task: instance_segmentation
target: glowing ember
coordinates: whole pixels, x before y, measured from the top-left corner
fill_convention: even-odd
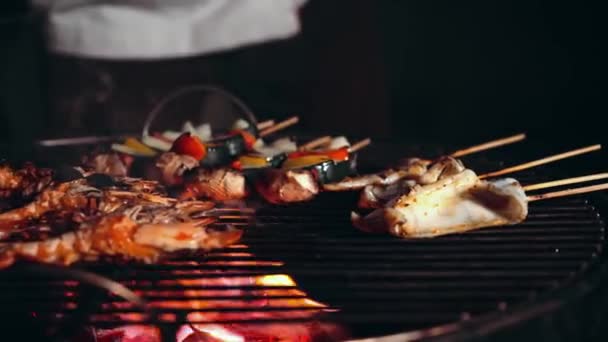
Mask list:
[[[281,267],[283,262],[276,261],[256,260],[254,255],[245,251],[230,251],[209,255],[219,260],[181,261],[171,261],[164,264],[171,267],[161,269],[163,278],[142,280],[136,279],[126,281],[146,302],[153,314],[149,317],[140,311],[135,304],[117,300],[102,304],[102,312],[92,317],[93,322],[126,322],[137,324],[151,318],[160,322],[176,324],[185,318],[189,324],[180,325],[175,337],[178,342],[294,341],[339,340],[349,337],[342,328],[334,324],[319,322],[320,314],[338,311],[308,297],[304,291],[300,290],[292,277],[284,273],[274,272],[253,275],[250,267]],[[138,341],[153,342],[160,341],[158,331],[144,330],[135,325],[98,332],[97,341],[133,342]],[[232,248],[248,248],[244,244]]]
[[[296,286],[296,284],[290,276],[283,274],[276,274],[272,275],[266,275],[256,278],[256,284],[262,286]]]
[[[92,316],[92,322],[103,322],[112,321],[121,322],[140,323],[145,321],[147,317],[146,315],[138,312],[126,312],[128,313],[110,314],[97,314]]]
[[[232,333],[224,328],[220,325],[208,325],[196,327],[196,331],[189,326],[182,326],[178,331],[176,335],[176,341],[181,342],[208,341],[215,341],[211,339],[214,339],[221,342],[245,342],[244,337]]]
[[[341,340],[347,338],[347,334],[337,326],[329,324],[310,323],[308,324],[252,324],[248,325],[244,324],[219,325],[215,324],[202,324],[184,325],[177,331],[176,338],[176,342],[238,342],[254,341],[283,342],[299,342],[318,341]]]
[[[99,341],[112,342],[116,341],[123,342],[161,342],[161,335],[159,329],[153,326],[135,325],[127,325],[119,328],[111,329],[100,329],[95,332],[95,341]]]

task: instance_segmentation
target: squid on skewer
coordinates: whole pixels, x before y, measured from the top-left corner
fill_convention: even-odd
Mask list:
[[[413,184],[409,180],[421,181],[426,184],[435,181],[437,178],[436,172],[441,172],[441,167],[435,167],[435,170],[430,170],[431,166],[439,164],[448,157],[457,158],[522,141],[526,138],[526,134],[518,134],[510,137],[498,139],[456,151],[447,156],[440,157],[435,160],[416,158],[408,158],[401,160],[394,166],[386,170],[377,173],[361,175],[353,177],[348,177],[338,182],[323,185],[323,190],[328,191],[354,191],[363,189],[369,186],[377,188],[368,188],[365,192],[376,192],[382,197],[381,193],[387,191],[391,193],[395,192],[397,188],[409,188],[408,184]],[[375,207],[374,200],[371,199],[370,207]],[[361,202],[366,206],[366,200],[364,197]],[[427,179],[420,178],[427,174]]]
[[[413,164],[403,163],[402,167],[404,171],[405,175],[399,175],[397,180],[389,183],[378,183],[365,186],[360,195],[358,206],[361,208],[377,208],[381,207],[393,197],[407,194],[413,185],[423,185],[430,184],[445,177],[465,170],[463,163],[453,157],[440,157],[436,162],[424,165],[419,167],[415,164],[415,169],[407,169],[408,166]],[[594,151],[601,149],[601,145],[594,145],[581,148],[536,160],[486,174],[479,176],[482,178],[498,175],[502,175],[523,170]]]
[[[528,214],[528,203],[532,201],[608,189],[608,184],[599,185],[547,194],[528,196],[525,191],[527,187],[523,187],[516,179],[510,178],[491,180],[480,179],[473,171],[467,169],[459,173],[444,178],[434,183],[414,186],[408,194],[400,196],[363,217],[354,212],[350,215],[352,222],[359,229],[371,232],[386,232],[402,238],[427,238],[490,227],[514,225],[524,221]],[[585,177],[577,177],[577,181],[585,181],[606,178],[606,175],[594,175]],[[550,185],[573,184],[565,179]]]
[[[416,162],[412,164],[412,168],[402,170],[407,174],[392,182],[384,184],[374,184],[365,186],[360,194],[358,205],[361,208],[377,208],[381,207],[387,202],[394,198],[407,193],[416,185],[424,185],[434,183],[443,178],[456,174],[465,170],[465,168],[461,161],[449,156],[440,158],[436,161],[423,167],[421,163]]]
[[[409,193],[363,217],[353,212],[351,217],[356,227],[366,231],[385,231],[399,237],[410,238],[430,237],[466,231],[484,227],[513,224],[519,223],[526,218],[528,209],[526,195],[517,181],[513,179],[506,179],[493,182],[480,180],[472,170],[465,170],[459,173],[446,177],[434,183],[414,186]]]

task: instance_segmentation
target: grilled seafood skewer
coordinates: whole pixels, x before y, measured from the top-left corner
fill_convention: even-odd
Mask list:
[[[521,186],[515,179],[509,178],[490,182],[480,180],[472,170],[465,170],[459,173],[444,178],[432,184],[414,186],[410,192],[388,203],[385,207],[377,209],[363,218],[353,212],[351,216],[354,225],[364,231],[385,231],[397,236],[407,238],[416,238],[433,237],[448,234],[462,232],[486,227],[517,224],[525,220],[528,211],[527,198]]]
[[[465,170],[459,173],[444,178],[432,184],[414,186],[410,192],[387,203],[385,207],[377,209],[363,218],[354,212],[350,215],[354,225],[363,231],[380,232],[388,232],[396,236],[406,238],[424,238],[462,232],[494,226],[513,225],[524,221],[528,214],[528,202],[604,190],[608,189],[608,184],[602,184],[553,192],[538,195],[526,196],[525,189],[518,181],[512,178],[506,178],[489,181],[481,179],[471,170]],[[594,180],[598,178],[594,175],[572,179],[567,179],[554,182],[556,186]]]
[[[360,195],[358,206],[362,208],[379,208],[395,197],[405,194],[410,191],[412,187],[418,184],[423,185],[430,184],[449,176],[456,174],[465,170],[465,168],[461,161],[449,156],[440,158],[432,164],[428,165],[415,161],[412,165],[414,170],[411,169],[404,172],[399,180],[385,184],[374,184],[365,186]]]
[[[383,191],[382,186],[389,186],[394,183],[403,179],[415,179],[426,173],[433,162],[427,159],[413,158],[406,158],[397,163],[394,167],[375,174],[370,174],[347,178],[339,182],[324,185],[322,190],[329,191],[345,191],[360,190],[368,186],[372,186],[377,185],[381,187],[378,191]],[[526,138],[526,134],[518,134],[509,137],[498,139],[456,151],[447,156],[438,158],[436,161],[440,161],[447,157],[456,158],[503,146],[521,141]]]
[[[154,187],[156,183],[127,178],[121,178],[121,182],[126,182],[126,188],[132,190],[103,190],[89,185],[87,179],[82,178],[77,180],[54,185],[44,190],[31,202],[22,207],[10,210],[0,214],[0,240],[4,239],[17,225],[21,225],[25,222],[36,219],[47,213],[57,211],[81,211],[88,208],[89,215],[98,214],[108,214],[124,210],[139,205],[162,207],[176,207],[176,199],[162,196],[152,192],[144,192]],[[203,203],[206,209],[214,208],[213,202],[198,202]],[[202,210],[202,204],[198,208]],[[182,208],[186,205],[180,204]]]
[[[403,176],[404,181],[400,181],[395,184],[374,184],[366,186],[360,196],[359,206],[363,208],[378,208],[383,206],[392,195],[399,196],[407,193],[411,187],[415,184],[425,185],[430,184],[444,177],[458,173],[465,169],[463,164],[459,161],[451,157],[442,157],[436,162],[427,166],[427,170],[416,177],[412,175]],[[595,151],[601,148],[600,144],[565,152],[560,154],[536,160],[508,168],[489,173],[479,176],[480,179],[486,178],[493,175],[503,175],[509,173],[531,168],[586,153]],[[414,182],[407,181],[412,179]]]
[[[336,183],[323,184],[323,190],[328,191],[349,191],[362,189],[369,185],[390,185],[402,179],[413,178],[418,178],[427,172],[429,167],[432,163],[432,161],[418,158],[409,158],[401,161],[393,168],[388,169],[378,173],[366,174],[353,177],[348,177]]]
[[[197,169],[185,179],[183,189],[179,197],[181,199],[204,198],[209,198],[217,201],[240,200],[246,198],[250,193],[245,172],[252,170],[258,174],[260,179],[255,181],[255,187],[266,198],[264,195],[279,188],[290,189],[285,191],[292,191],[304,190],[304,193],[291,195],[291,199],[300,196],[310,197],[318,194],[318,185],[310,186],[310,179],[314,180],[311,175],[303,176],[301,172],[279,172],[269,165],[264,165],[264,167],[239,170],[227,167],[212,169]],[[266,199],[275,204],[283,196],[277,192]],[[313,140],[313,144],[307,143],[302,146],[309,148],[316,145],[317,140],[322,142],[326,137]],[[303,182],[307,184],[303,189],[300,185],[302,185],[303,177],[307,179]],[[264,187],[269,183],[273,183],[272,187]],[[270,180],[275,176],[276,179]]]
[[[68,265],[78,261],[93,261],[103,257],[115,257],[147,263],[154,263],[171,252],[183,250],[208,250],[226,247],[238,241],[242,235],[242,231],[234,229],[217,231],[205,226],[214,220],[207,218],[195,221],[168,223],[157,223],[139,224],[125,215],[118,214],[106,216],[83,224],[79,230],[63,234],[58,237],[42,241],[8,243],[0,244],[0,265],[7,267],[19,259],[25,259],[45,263]]]

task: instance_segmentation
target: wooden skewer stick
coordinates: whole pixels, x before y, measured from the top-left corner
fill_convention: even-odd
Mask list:
[[[257,129],[259,130],[263,130],[268,128],[274,125],[275,123],[275,121],[273,120],[267,120],[265,121],[259,122],[257,125]]]
[[[324,136],[317,138],[304,144],[299,147],[299,150],[311,150],[320,146],[325,145],[331,142],[331,136]]]
[[[608,178],[608,173],[600,173],[596,174],[576,177],[552,181],[528,185],[523,187],[524,191],[529,191],[542,189],[559,186],[591,181],[603,179]]]
[[[353,153],[358,151],[371,144],[371,139],[369,138],[367,138],[352,144],[348,150],[349,153]]]
[[[512,136],[491,141],[456,151],[450,155],[456,158],[494,148],[510,144],[524,140],[526,138],[526,134],[523,133]]]
[[[496,171],[485,174],[479,176],[480,179],[498,176],[519,171],[550,163],[556,161],[587,153],[601,149],[601,145],[598,144],[570,151],[547,157],[529,162],[510,167]]]
[[[569,196],[586,193],[604,190],[608,190],[608,182],[603,184],[594,185],[583,187],[570,189],[541,194],[536,195],[528,196],[528,201],[530,202],[540,200]]]
[[[297,124],[299,122],[299,118],[298,116],[294,116],[292,117],[287,119],[279,123],[269,127],[261,131],[260,134],[261,138],[266,136],[293,125]]]

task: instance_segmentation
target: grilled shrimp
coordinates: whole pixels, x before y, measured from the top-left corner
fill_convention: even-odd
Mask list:
[[[212,202],[206,201],[184,201],[167,206],[143,205],[137,205],[123,211],[124,214],[138,223],[160,223],[183,222],[191,220],[196,216],[204,215],[207,211],[212,209],[216,205]]]
[[[0,167],[0,189],[6,190],[10,190],[18,188],[21,184],[22,178],[17,172],[8,166],[4,165]]]
[[[68,265],[78,261],[93,261],[103,257],[115,257],[147,263],[153,263],[157,261],[168,253],[183,250],[208,250],[226,247],[238,241],[242,235],[242,231],[234,229],[218,231],[205,226],[213,221],[210,217],[196,221],[158,224],[139,224],[125,215],[119,214],[106,216],[83,224],[77,231],[62,234],[61,236],[43,241],[7,243],[0,245],[0,265],[8,267],[18,259],[26,259],[44,263]]]
[[[37,218],[48,212],[58,210],[75,210],[85,208],[89,203],[89,195],[98,196],[101,192],[94,188],[84,185],[82,180],[70,182],[62,183],[44,190],[37,196],[35,200],[25,206],[10,210],[0,214],[0,240],[4,238],[11,230],[18,223]]]
[[[53,174],[52,170],[43,168],[36,168],[32,163],[27,163],[20,169],[16,170],[6,165],[0,166],[0,198],[7,198],[14,197],[18,194],[20,198],[28,198],[38,193],[51,183]]]

